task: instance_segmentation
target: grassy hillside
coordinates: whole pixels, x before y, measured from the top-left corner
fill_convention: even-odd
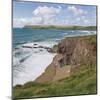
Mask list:
[[[24,84],[26,85],[20,86],[20,85],[15,87],[13,90],[13,98],[24,98],[39,97],[57,96],[61,96],[74,95],[91,94],[95,94],[96,92],[96,66],[85,66],[85,68],[80,70],[79,72],[71,76],[71,77],[60,80],[53,83],[46,83],[48,84],[44,83],[45,84],[41,83],[37,83],[31,82]]]
[[[24,28],[28,28],[37,29],[57,29],[70,30],[96,30],[97,27],[95,26],[63,26],[49,25],[33,25],[29,26],[31,25],[27,25],[25,26],[24,27]]]
[[[96,77],[96,60],[93,59],[96,59],[95,52],[96,54],[96,36],[87,36],[89,37],[84,37],[84,41],[88,44],[89,44],[90,47],[88,48],[92,49],[92,56],[88,58],[87,56],[84,60],[83,58],[83,62],[85,62],[81,64],[77,71],[72,71],[71,76],[57,81],[45,83],[41,83],[29,82],[23,85],[18,85],[13,88],[13,97],[14,99],[23,98],[31,98],[40,97],[61,96],[79,95],[96,94],[97,90],[96,89],[96,83],[97,85],[96,80],[97,80]]]

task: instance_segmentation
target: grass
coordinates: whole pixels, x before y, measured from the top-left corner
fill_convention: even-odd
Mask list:
[[[31,82],[27,83],[24,85],[19,87],[17,86],[13,88],[13,97],[14,99],[21,98],[28,98],[41,97],[56,96],[65,96],[74,95],[91,94],[95,94],[96,92],[96,66],[82,66],[79,72],[72,75],[71,77],[67,78],[51,83],[37,83]]]

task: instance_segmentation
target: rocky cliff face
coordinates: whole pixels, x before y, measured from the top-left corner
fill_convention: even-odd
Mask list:
[[[85,36],[83,37],[74,37],[66,38],[62,40],[61,41],[58,45],[57,48],[57,54],[54,58],[52,62],[47,68],[45,72],[46,73],[44,73],[39,77],[34,81],[36,82],[50,82],[61,79],[67,77],[68,77],[72,74],[70,73],[75,71],[77,72],[82,65],[89,65],[87,64],[91,65],[95,64],[96,60],[96,36]]]
[[[88,58],[88,61],[90,57],[96,57],[96,49],[95,44],[96,46],[96,41],[92,39],[95,37],[91,36],[85,36],[83,37],[79,37],[67,38],[61,41],[58,45],[58,51],[57,51],[58,53],[63,55],[63,58],[59,61],[62,63],[64,64],[62,65],[70,65],[68,64],[73,65],[78,65],[86,63],[84,64],[88,63],[84,60],[86,59],[87,60]],[[92,60],[91,58],[90,62]]]

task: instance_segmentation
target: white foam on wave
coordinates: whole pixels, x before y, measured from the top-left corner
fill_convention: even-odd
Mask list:
[[[12,68],[15,70],[13,70],[16,75],[15,76],[17,77],[13,77],[13,86],[17,85],[18,84],[23,84],[30,81],[33,81],[42,74],[50,63],[52,62],[53,58],[56,54],[52,53],[49,53],[46,49],[42,48],[22,48],[24,49],[20,49],[24,52],[28,52],[26,51],[30,52],[27,54],[30,55],[25,61],[20,64],[19,63],[18,58],[12,58],[14,59],[14,63],[17,64],[19,64],[19,66]],[[30,46],[34,47],[38,46],[36,47],[42,46],[51,47],[55,44],[53,42],[51,43],[42,42],[40,43],[28,43],[23,45],[26,46]]]
[[[92,35],[96,34],[96,31],[90,31],[82,30],[78,32],[84,33],[88,35]]]

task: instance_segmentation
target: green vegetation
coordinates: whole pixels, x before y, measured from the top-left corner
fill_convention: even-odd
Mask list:
[[[96,53],[95,55],[96,49],[96,36],[89,36],[91,37],[87,37],[83,39],[90,45],[88,46],[92,45],[92,49],[95,50],[91,53],[94,55],[93,57],[85,58],[83,62],[84,62],[86,63],[82,63],[77,71],[73,72],[75,71],[72,72],[70,77],[65,78],[58,81],[53,82],[49,83],[41,83],[29,82],[23,85],[18,85],[14,87],[13,88],[13,99],[24,98],[28,98],[43,97],[58,96],[62,96],[79,95],[96,94],[97,92],[97,86],[96,88],[97,83],[95,82],[97,82],[96,75]],[[56,49],[56,44],[55,47]]]
[[[63,26],[49,25],[35,25],[29,26],[31,25],[27,25],[22,28],[26,28],[39,29],[57,29],[70,30],[96,30],[98,28],[95,26]]]
[[[78,73],[73,74],[71,77],[67,78],[51,83],[37,83],[31,82],[24,84],[26,85],[21,86],[17,86],[13,88],[13,97],[17,99],[18,98],[25,98],[40,97],[56,96],[62,96],[75,95],[90,94],[96,94],[96,66],[83,66]]]
[[[57,52],[58,48],[58,45],[54,45],[53,48],[53,52]]]

